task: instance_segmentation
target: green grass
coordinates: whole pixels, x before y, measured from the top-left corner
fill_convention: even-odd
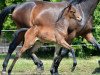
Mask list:
[[[96,57],[92,57],[87,59],[77,58],[78,65],[77,66],[74,72],[71,72],[72,63],[72,61],[73,63],[72,58],[64,58],[61,63],[59,67],[59,73],[62,75],[100,75],[100,69],[98,63],[98,59],[99,61],[100,57],[94,56]],[[33,62],[32,60],[23,58],[20,58],[17,62],[12,72],[13,75],[31,75],[38,74],[36,71],[35,67],[36,69],[36,67]],[[40,59],[43,61],[44,65],[44,73],[43,71],[42,75],[47,75],[51,73],[49,71],[52,63],[52,59],[42,59],[44,58]],[[5,55],[0,55],[1,56],[0,59],[0,72],[2,70],[2,66],[3,60]],[[12,61],[12,59],[11,59],[8,65],[10,65]]]

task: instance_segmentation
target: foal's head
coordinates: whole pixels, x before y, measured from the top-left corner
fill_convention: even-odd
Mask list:
[[[73,6],[69,6],[64,13],[64,16],[71,19],[71,18],[81,21],[82,19],[82,17],[79,11]]]

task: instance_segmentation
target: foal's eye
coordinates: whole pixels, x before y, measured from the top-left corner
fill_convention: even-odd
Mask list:
[[[75,13],[75,11],[72,12]]]
[[[75,13],[75,11],[70,11],[71,13]]]
[[[77,13],[75,11],[72,13]]]

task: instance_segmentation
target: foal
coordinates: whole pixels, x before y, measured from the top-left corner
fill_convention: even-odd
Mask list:
[[[49,13],[45,12],[42,12],[42,15],[41,13],[35,17],[33,16],[32,16],[31,23],[29,23],[33,26],[30,28],[29,28],[25,34],[25,39],[23,47],[19,51],[17,54],[17,55],[12,64],[10,68],[9,69],[9,74],[10,74],[14,65],[23,52],[25,52],[25,51],[33,46],[37,40],[38,38],[41,42],[45,42],[47,41],[57,43],[60,47],[60,45],[68,49],[72,52],[74,60],[74,66],[72,67],[75,67],[77,63],[76,60],[74,51],[72,47],[68,44],[69,42],[67,43],[69,33],[68,30],[70,23],[69,24],[70,20],[71,20],[75,22],[76,24],[76,21],[77,23],[76,18],[79,19],[81,19],[81,17],[78,11],[77,13],[74,7],[69,7],[71,8],[67,8],[64,14],[63,13],[63,17],[57,22],[58,23],[52,22],[52,18],[50,18],[51,14],[50,16],[51,13],[47,12]],[[50,15],[48,19],[45,17],[43,16],[46,15]],[[75,34],[76,32],[76,28],[74,28],[75,30]],[[76,35],[73,35],[73,39],[75,36]],[[58,51],[57,51],[58,53],[60,52]],[[33,15],[34,13],[31,14]],[[45,20],[42,20],[43,19]],[[53,23],[50,23],[51,22]]]

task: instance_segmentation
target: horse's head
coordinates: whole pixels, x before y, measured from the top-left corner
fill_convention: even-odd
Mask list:
[[[70,5],[66,10],[65,12],[65,16],[69,17],[70,18],[77,19],[75,20],[81,21],[82,19],[82,17],[79,11],[77,10],[79,9],[77,9],[73,6]]]

